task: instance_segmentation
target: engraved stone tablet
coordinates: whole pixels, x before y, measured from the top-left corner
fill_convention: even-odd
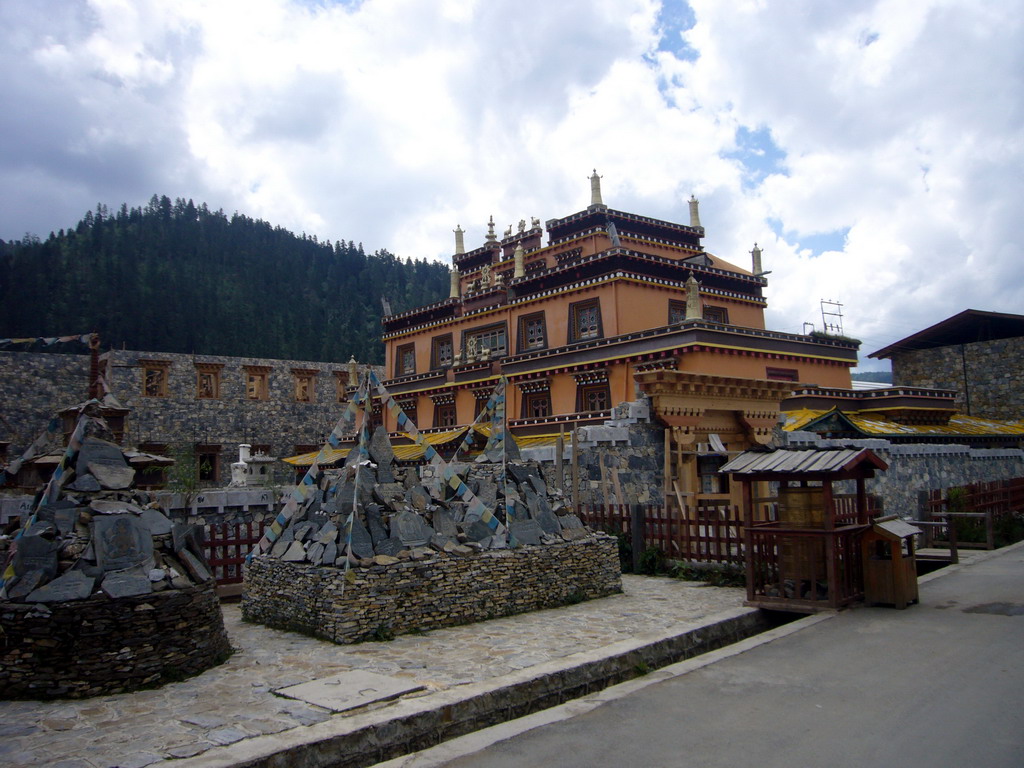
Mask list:
[[[37,535],[23,535],[16,542],[15,556],[13,563],[15,575],[22,576],[34,571],[39,571],[44,582],[49,580],[56,576],[58,566],[57,555],[59,544],[55,542]]]
[[[481,520],[474,520],[466,529],[466,535],[470,541],[481,542],[491,537],[492,532],[489,526]]]
[[[36,589],[26,597],[26,602],[59,602],[79,600],[88,598],[92,592],[96,580],[79,571],[70,570],[58,578],[41,587]]]
[[[93,521],[93,537],[98,565],[106,571],[121,570],[141,565],[151,558],[153,553],[152,539],[148,527],[137,516],[124,514],[97,516]]]
[[[405,547],[400,538],[388,538],[376,543],[374,547],[376,554],[381,555],[395,556]]]
[[[531,520],[515,520],[510,527],[510,531],[512,538],[519,546],[534,545],[539,545],[541,535],[543,532],[537,521]]]
[[[148,594],[152,592],[151,582],[146,574],[134,572],[117,572],[105,574],[101,585],[101,590],[111,598],[120,598]]]
[[[434,532],[419,515],[406,511],[397,514],[392,517],[392,535],[396,533],[406,547],[416,546],[422,546],[427,543]]]
[[[447,510],[437,509],[433,514],[433,526],[435,531],[439,534],[446,537],[452,538],[456,537],[458,532],[456,524],[452,516]]]
[[[360,558],[371,558],[375,555],[374,545],[370,533],[359,519],[356,516],[353,520],[352,537],[352,551],[354,555]],[[346,542],[342,540],[342,546],[344,547]],[[341,533],[345,535],[344,528]]]
[[[382,425],[376,428],[369,442],[368,451],[372,460],[377,464],[381,466],[387,467],[393,462],[395,458],[388,434]]]

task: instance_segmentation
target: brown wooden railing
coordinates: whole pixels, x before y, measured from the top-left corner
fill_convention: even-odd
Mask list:
[[[1016,478],[1008,480],[976,483],[958,487],[962,492],[962,505],[958,502],[959,509],[950,509],[949,492],[953,489],[922,491],[921,513],[923,522],[937,523],[926,526],[924,547],[947,548],[951,546],[950,527],[958,519],[963,520],[976,519],[982,521],[981,530],[965,541],[965,530],[960,530],[955,543],[960,548],[995,549],[995,529],[1003,518],[1021,513],[1024,508],[1024,478]]]
[[[243,581],[242,564],[248,554],[263,535],[264,522],[243,522],[232,524],[209,524],[205,526],[205,546],[209,565],[218,585],[239,584]]]
[[[696,506],[684,505],[682,510],[673,498],[667,506],[642,505],[643,526],[641,539],[644,547],[657,547],[666,558],[686,561],[743,565],[745,561],[744,518],[740,508],[727,502],[701,504]],[[576,510],[581,519],[592,528],[633,538],[630,505],[583,505]],[[856,497],[852,495],[835,495],[838,527],[857,524]],[[757,522],[775,522],[778,517],[775,499],[757,499],[754,517]],[[868,496],[868,509],[870,518],[882,513],[878,497]]]
[[[818,528],[784,528],[778,523],[762,523],[746,530],[751,561],[748,567],[747,599],[762,607],[770,608],[777,603],[780,609],[813,611],[823,608],[838,608],[863,598],[863,584],[860,539],[868,525],[845,525],[829,531]]]

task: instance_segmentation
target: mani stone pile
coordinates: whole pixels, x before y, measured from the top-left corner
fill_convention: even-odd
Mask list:
[[[420,477],[414,469],[396,470],[391,446],[384,428],[378,428],[368,444],[369,460],[357,469],[353,462],[340,470],[327,470],[317,478],[316,489],[293,516],[269,551],[269,556],[286,562],[344,567],[347,541],[345,522],[355,503],[356,514],[352,524],[352,567],[387,565],[404,560],[421,560],[437,552],[457,556],[521,546],[559,544],[593,535],[566,504],[559,490],[548,488],[537,465],[523,462],[483,463],[455,466],[471,490],[505,527],[496,532],[460,499],[451,499],[451,490],[432,465],[422,467]],[[506,519],[506,507],[511,506],[511,519]]]
[[[7,541],[14,573],[0,593],[0,699],[84,697],[134,690],[192,676],[224,661],[231,653],[213,579],[204,557],[201,528],[171,522],[159,509],[145,507],[147,496],[130,488],[135,474],[117,445],[88,435],[66,468],[71,480],[62,497],[41,506],[18,538]]]
[[[130,467],[118,445],[92,436],[85,438],[69,469],[74,471],[73,481],[64,486],[65,496],[38,508],[34,521],[14,543],[14,577],[5,586],[0,598],[11,602],[44,603],[84,600],[97,593],[112,599],[142,595],[171,588],[187,588],[213,579],[205,561],[200,528],[172,522],[159,509],[147,507],[147,496],[131,489],[135,471]]]

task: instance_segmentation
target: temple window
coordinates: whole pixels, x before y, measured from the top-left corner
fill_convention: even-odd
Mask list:
[[[728,312],[726,308],[718,306],[713,306],[705,305],[703,309],[703,320],[725,324],[729,323]]]
[[[296,402],[301,402],[310,403],[315,401],[315,379],[318,371],[309,369],[292,369],[294,380],[294,398]]]
[[[433,427],[453,427],[457,425],[457,417],[456,408],[454,402],[440,402],[435,404],[434,420]]]
[[[204,363],[196,363],[196,395],[197,399],[220,399],[220,379],[222,364]]]
[[[505,325],[503,323],[464,333],[464,340],[467,359],[473,359],[479,357],[499,357],[507,354],[507,342]]]
[[[601,411],[606,411],[610,409],[610,389],[607,381],[600,383],[578,385],[577,394],[577,410],[582,412]]]
[[[543,349],[547,347],[545,317],[543,311],[533,314],[522,316],[519,320],[519,333],[518,340],[520,352]]]
[[[799,382],[799,373],[797,369],[780,368],[772,367],[766,367],[766,379],[773,380],[795,382]]]
[[[676,324],[681,323],[685,320],[686,312],[686,305],[685,301],[669,300],[669,309],[668,324]]]
[[[431,368],[434,369],[450,367],[453,363],[454,358],[453,353],[453,338],[451,334],[447,334],[432,338],[431,353]]]
[[[266,366],[244,366],[246,389],[246,398],[250,400],[267,400],[269,397],[269,378],[270,368]]]
[[[148,360],[139,360],[143,372],[142,379],[142,394],[146,397],[168,397],[168,384],[170,361]]]
[[[416,370],[415,363],[415,345],[411,343],[398,346],[396,350],[395,369],[395,376],[409,375],[414,374]]]
[[[546,391],[534,392],[525,394],[523,398],[522,414],[524,418],[537,418],[546,417],[551,415],[551,404],[550,391]]]
[[[601,338],[603,334],[602,329],[600,306],[598,298],[570,304],[570,342]]]

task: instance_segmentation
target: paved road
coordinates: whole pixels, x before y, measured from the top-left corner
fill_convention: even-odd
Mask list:
[[[922,604],[900,611],[878,607],[849,611],[769,643],[615,699],[585,713],[517,735],[471,754],[441,763],[452,768],[547,766],[591,768],[606,766],[757,766],[761,768],[807,766],[926,766],[936,768],[947,766],[1024,767],[1024,547],[1019,546],[921,585]],[[430,765],[427,759],[406,765]]]

